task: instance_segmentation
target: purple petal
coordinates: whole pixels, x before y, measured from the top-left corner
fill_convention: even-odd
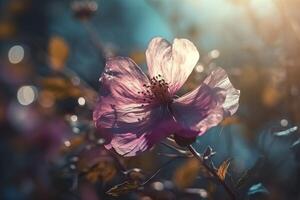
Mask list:
[[[144,89],[144,85],[149,84],[149,80],[147,76],[143,72],[134,62],[134,61],[129,58],[123,57],[114,57],[116,58],[111,58],[107,60],[105,68],[103,73],[99,80],[101,84],[100,87],[100,95],[105,97],[110,96],[117,100],[118,104],[138,103],[142,103],[144,98],[139,92]]]
[[[225,101],[222,105],[223,108],[226,113],[226,115],[233,115],[237,110],[239,106],[239,103],[240,91],[234,88],[229,79],[227,74],[225,70],[219,67],[218,66],[204,81],[204,83],[208,85],[209,87],[213,88],[217,88],[222,90],[224,94],[223,94],[225,97]]]
[[[208,76],[200,86],[191,92],[175,100],[172,108],[174,116],[180,125],[181,124],[186,129],[190,128],[192,130],[196,131],[198,135],[200,135],[210,128],[217,125],[227,114],[231,115],[235,113],[238,107],[238,103],[239,97],[240,92],[233,87],[228,78],[224,70],[219,67]],[[185,132],[180,132],[176,134],[186,137],[194,137],[195,135]]]
[[[147,77],[141,70],[130,58],[116,57],[117,58],[112,58],[107,61],[104,71],[100,79],[100,94],[99,101],[93,113],[93,118],[98,128],[107,128],[120,127],[124,123],[134,123],[140,121],[138,120],[144,118],[149,115],[148,106],[143,101],[143,96],[137,92],[143,89],[143,85],[149,83],[149,81]]]
[[[114,149],[118,154],[125,156],[133,156],[137,154],[138,152],[142,152],[148,149],[150,147],[147,145],[147,141],[145,139],[145,134],[143,134],[140,136],[139,136],[134,133],[126,133],[122,134],[115,134],[113,138],[110,143],[110,147]],[[106,148],[109,146],[105,146]]]
[[[160,74],[165,80],[169,85],[169,89],[171,94],[173,94],[180,89],[191,73],[199,58],[199,54],[195,46],[189,40],[185,39],[174,39],[172,46],[168,41],[167,41],[159,37],[152,39],[150,43],[146,52],[146,58],[150,77],[154,77]]]
[[[165,122],[171,119],[175,123],[167,109],[163,109],[160,107],[154,107],[148,104],[135,103],[131,100],[122,101],[121,97],[116,100],[110,92],[110,95],[100,97],[100,100],[93,114],[93,116],[96,126],[106,141],[105,147],[108,149],[113,149],[118,153],[124,156],[133,156],[146,150],[151,148],[156,143],[172,132],[168,129],[171,127],[170,123]]]
[[[105,147],[108,149],[114,149],[119,154],[123,156],[134,156],[152,148],[157,143],[171,134],[175,132],[182,132],[183,128],[174,120],[168,109],[164,109],[161,107],[151,108],[153,107],[128,107],[115,105],[114,107],[107,106],[103,106],[105,111],[100,118],[97,118],[96,125],[100,130],[106,141]],[[104,102],[109,104],[109,100]],[[144,116],[140,118],[137,116]]]
[[[143,134],[138,134],[133,128],[131,132],[118,134],[114,134],[109,144],[104,146],[108,149],[113,149],[119,154],[126,157],[134,156],[152,148],[155,144],[159,142],[180,128],[174,120],[172,119],[162,121],[158,119],[159,120],[154,120],[149,123]]]
[[[143,85],[149,83],[148,78],[134,62],[128,58],[118,57],[116,58],[112,58],[107,61],[104,71],[100,79],[100,95],[98,103],[93,113],[93,119],[97,128],[99,129],[102,135],[108,143],[115,137],[114,134],[121,134],[135,130],[137,135],[140,135],[144,133],[144,126],[149,118],[151,109],[147,103],[144,103],[142,94],[137,93],[143,89]]]

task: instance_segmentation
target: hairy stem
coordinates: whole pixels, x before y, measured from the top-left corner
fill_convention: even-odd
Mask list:
[[[201,155],[196,151],[192,145],[189,145],[188,148],[192,154],[193,154],[195,158],[197,158],[200,163],[205,167],[205,169],[209,171],[216,179],[224,188],[231,200],[236,200],[236,197],[234,193],[230,188],[225,182],[225,181],[220,178],[216,171],[208,166],[204,161]]]

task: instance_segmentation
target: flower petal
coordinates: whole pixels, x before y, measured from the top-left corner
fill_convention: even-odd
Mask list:
[[[143,103],[143,96],[137,92],[139,92],[144,89],[144,85],[149,83],[149,79],[135,63],[130,58],[122,57],[116,57],[114,58],[110,58],[107,60],[105,68],[103,73],[99,80],[101,84],[100,87],[100,96],[110,96],[117,100],[118,104],[139,103]]]
[[[219,67],[212,71],[211,75],[207,77],[204,81],[205,85],[206,84],[212,88],[217,88],[222,90],[224,94],[225,98],[225,100],[222,106],[227,116],[228,115],[233,115],[237,110],[239,106],[239,104],[240,90],[235,89],[231,83],[225,70]]]
[[[132,133],[126,133],[122,134],[115,134],[109,145],[111,146],[104,146],[109,149],[112,148],[118,153],[118,154],[129,157],[130,156],[134,156],[140,152],[142,152],[148,149],[149,147],[145,139],[145,134],[142,135],[138,137],[136,134]]]
[[[224,117],[224,115],[231,115],[235,113],[238,107],[238,103],[239,97],[240,92],[233,87],[228,78],[225,71],[221,68],[217,68],[208,76],[200,86],[191,92],[175,100],[172,108],[174,116],[178,122],[180,124],[187,129],[189,128],[198,132],[197,134],[200,135],[210,128],[217,125]],[[185,132],[176,133],[184,137],[193,137],[196,135],[192,135]]]
[[[119,57],[115,57],[117,58],[112,58],[107,61],[104,71],[100,79],[100,95],[98,103],[93,113],[93,119],[96,123],[96,127],[101,128],[109,128],[118,127],[122,126],[122,123],[133,123],[138,122],[139,119],[143,118],[150,113],[146,110],[147,104],[143,102],[143,96],[138,93],[143,87],[143,85],[148,83],[149,81],[147,77],[135,63],[129,58]]]
[[[168,127],[169,123],[165,123],[168,119],[172,119],[174,125],[174,121],[168,110],[161,107],[154,107],[148,104],[142,105],[139,103],[132,103],[124,104],[120,98],[117,100],[111,95],[100,97],[100,100],[93,114],[95,124],[106,141],[105,147],[108,149],[113,149],[122,156],[133,156],[144,151],[151,148],[154,144],[158,142],[169,134],[172,134]]]
[[[113,134],[113,136],[109,144],[104,146],[108,149],[113,149],[119,154],[126,157],[134,156],[152,148],[154,144],[158,143],[160,141],[168,136],[174,132],[172,131],[176,131],[176,127],[177,123],[173,119],[169,118],[162,117],[158,116],[153,116],[152,119],[147,121],[147,123],[140,124],[136,124],[136,126],[132,126],[131,129],[127,129],[122,132],[118,132],[117,134]],[[116,133],[115,129],[113,133]]]
[[[143,89],[143,85],[149,83],[148,78],[134,62],[129,58],[118,57],[114,58],[108,59],[103,73],[100,78],[100,95],[98,103],[93,113],[93,119],[97,128],[99,129],[103,137],[106,139],[106,143],[108,143],[115,137],[114,134],[126,133],[134,128],[139,131],[135,133],[138,135],[144,133],[142,129],[150,113],[148,104],[143,101],[143,96],[137,93]]]
[[[173,94],[180,89],[191,73],[199,58],[199,54],[196,48],[193,43],[186,39],[174,39],[172,46],[168,41],[167,41],[159,37],[155,37],[157,38],[152,39],[150,43],[146,52],[146,58],[150,77],[154,77],[160,74],[165,80],[169,85],[169,89],[171,94]]]

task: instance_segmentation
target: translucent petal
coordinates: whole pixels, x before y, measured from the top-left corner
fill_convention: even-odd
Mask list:
[[[160,74],[165,80],[169,84],[169,88],[171,95],[178,91],[185,82],[195,66],[199,58],[199,54],[196,48],[193,43],[186,39],[174,39],[173,44],[171,44],[167,41],[159,37],[152,39],[150,43],[146,52],[146,58],[148,67],[149,75],[152,77],[156,76]]]
[[[197,134],[200,135],[210,128],[217,125],[227,114],[231,115],[235,113],[238,107],[238,103],[239,97],[240,92],[233,87],[228,78],[224,70],[219,67],[208,76],[200,86],[191,92],[175,100],[172,106],[172,110],[177,122],[187,129],[191,129],[197,131]],[[193,137],[196,135],[191,135],[185,132],[179,133],[178,134],[184,137]]]

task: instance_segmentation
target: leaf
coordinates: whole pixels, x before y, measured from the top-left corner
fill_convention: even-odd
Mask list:
[[[139,188],[140,186],[141,185],[136,182],[132,182],[126,181],[120,184],[116,185],[110,189],[106,192],[107,194],[112,196],[117,197],[123,194],[125,194],[129,192],[133,191]]]
[[[257,183],[259,184],[252,185],[249,189],[247,193],[249,196],[262,193],[263,194],[269,194],[269,191],[261,184],[263,183]]]
[[[133,168],[131,169],[130,169],[126,171],[123,172],[128,178],[130,181],[137,181],[142,182],[145,178],[145,176],[142,170],[142,169],[137,168]]]
[[[217,173],[221,180],[224,180],[226,176],[230,163],[230,160],[228,159],[224,161],[223,162],[220,166],[217,171]]]

